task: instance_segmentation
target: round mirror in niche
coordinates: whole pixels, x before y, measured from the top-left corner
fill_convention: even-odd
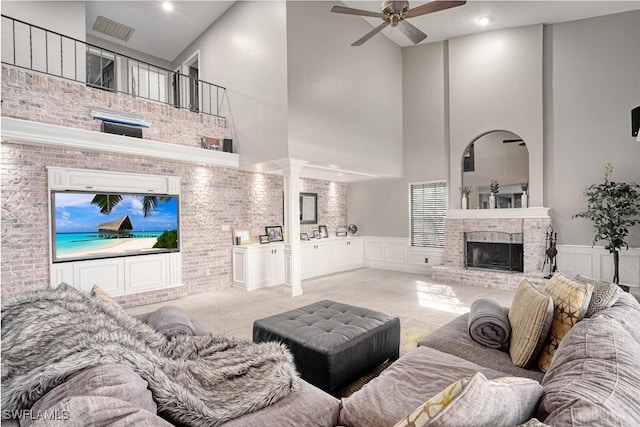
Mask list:
[[[526,144],[521,137],[512,132],[501,130],[484,133],[470,143],[463,154],[463,164],[462,189],[470,190],[466,203],[469,209],[510,208],[518,208],[527,207],[527,199],[529,175],[529,156]],[[494,189],[494,198],[490,197]]]

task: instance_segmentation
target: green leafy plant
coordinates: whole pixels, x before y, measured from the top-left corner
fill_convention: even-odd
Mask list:
[[[496,181],[495,180],[491,180],[490,187],[489,185],[490,192],[494,194],[494,195],[499,193],[499,183]]]
[[[153,248],[177,248],[177,230],[172,230],[168,231],[165,231],[158,237],[156,242],[153,246]]]
[[[528,180],[527,182],[524,182],[520,183],[520,187],[523,192],[527,191],[529,186]]]
[[[618,183],[609,180],[613,170],[613,165],[609,163],[605,166],[604,183],[588,186],[584,193],[587,199],[587,210],[572,216],[574,217],[590,219],[593,223],[596,230],[592,245],[600,241],[606,242],[605,248],[614,256],[614,273],[613,282],[619,285],[619,250],[624,247],[628,250],[628,244],[626,240],[630,227],[640,223],[640,183]]]
[[[461,194],[467,197],[469,196],[472,191],[472,187],[468,185],[466,186],[459,187]]]

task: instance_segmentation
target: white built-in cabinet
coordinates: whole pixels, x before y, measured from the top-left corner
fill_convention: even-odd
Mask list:
[[[61,283],[66,283],[84,291],[90,291],[95,284],[113,296],[117,296],[164,289],[182,285],[182,256],[180,251],[171,253],[150,254],[89,260],[50,263],[51,286],[56,287]],[[172,176],[161,176],[94,170],[48,167],[48,182],[49,190],[62,190],[97,191],[128,193],[148,193],[180,195],[180,178]],[[54,237],[50,235],[50,241]]]
[[[303,279],[364,267],[364,247],[362,237],[349,237],[337,238],[305,241],[301,242],[301,275]],[[233,280],[234,284],[250,290],[264,287],[284,284],[284,245],[280,243],[271,243],[267,245],[259,245],[259,244],[235,246],[233,250]]]
[[[234,246],[233,251],[233,280],[234,284],[243,286],[250,290],[284,283],[284,244],[278,243],[272,243],[267,245],[262,245],[256,244],[252,245]]]

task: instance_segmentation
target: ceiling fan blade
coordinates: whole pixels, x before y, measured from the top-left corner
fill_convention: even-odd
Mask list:
[[[424,40],[428,36],[420,30],[411,24],[404,20],[402,20],[398,23],[398,27],[400,30],[412,43],[417,44]]]
[[[467,2],[465,1],[433,1],[423,5],[410,9],[406,12],[405,18],[409,18],[427,14],[463,5]]]
[[[386,21],[380,25],[352,44],[350,45],[353,46],[359,46],[363,44],[375,35],[381,31],[385,28],[390,25],[390,21]]]
[[[331,12],[338,13],[354,15],[363,16],[377,17],[381,18],[385,18],[385,15],[379,12],[376,12],[358,9],[335,5],[331,8]]]

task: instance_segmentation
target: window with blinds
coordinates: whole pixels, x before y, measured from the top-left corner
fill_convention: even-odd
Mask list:
[[[429,247],[444,248],[444,229],[445,217],[447,209],[447,185],[446,181],[439,181],[437,182],[431,182],[410,184],[410,230],[411,246],[416,247]]]

